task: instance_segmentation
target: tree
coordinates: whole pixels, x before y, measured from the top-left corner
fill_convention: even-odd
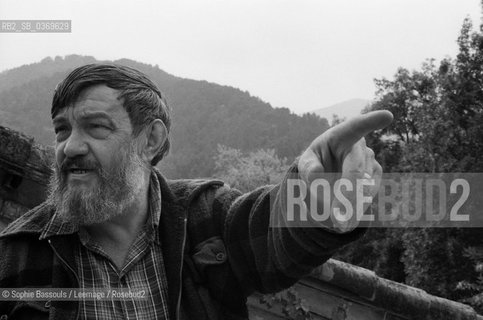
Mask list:
[[[464,293],[467,298],[462,299],[462,301],[471,305],[475,308],[478,313],[483,314],[483,247],[471,247],[465,250],[465,254],[474,262],[475,266],[475,270],[477,273],[477,278],[473,281],[461,281],[457,286],[457,290]]]
[[[249,191],[261,186],[280,182],[288,167],[286,159],[280,159],[275,153],[274,149],[262,149],[244,154],[238,149],[227,147],[219,144],[217,148],[218,153],[215,157],[215,176],[222,179],[233,187],[245,192]]]
[[[483,101],[483,36],[481,32],[474,32],[470,19],[465,19],[458,39],[459,53],[455,59],[446,58],[438,66],[433,59],[423,64],[421,70],[411,71],[401,68],[396,73],[393,80],[382,79],[376,80],[377,98],[369,110],[388,109],[396,116],[394,124],[382,132],[372,136],[369,140],[378,141],[381,147],[376,150],[386,172],[481,172],[483,168]],[[371,246],[380,253],[389,251],[395,255],[389,265],[385,264],[386,270],[399,270],[398,264],[403,263],[406,283],[424,289],[433,294],[469,302],[473,301],[468,295],[475,295],[474,291],[455,290],[459,284],[469,284],[474,289],[480,289],[475,259],[467,254],[469,247],[481,248],[483,244],[480,229],[428,229],[387,230],[381,234],[381,238],[371,238],[372,242],[380,240],[381,246]],[[387,240],[394,234],[398,234],[400,241]],[[374,267],[384,265],[379,257]]]

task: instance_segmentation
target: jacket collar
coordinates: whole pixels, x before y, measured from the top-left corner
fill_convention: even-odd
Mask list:
[[[41,233],[46,225],[54,214],[54,210],[52,204],[45,202],[40,205],[32,209],[18,218],[18,219],[9,224],[0,234],[0,239],[5,238],[11,237],[19,235],[34,235],[40,236]]]
[[[166,181],[160,179],[163,200],[161,204],[161,209],[163,213],[160,219],[160,234],[163,257],[165,264],[166,277],[168,280],[168,295],[170,318],[177,319],[179,310],[179,302],[181,290],[181,274],[185,242],[186,240],[186,225],[187,211],[185,205],[176,198],[169,187]]]
[[[222,185],[223,181],[202,179],[192,180],[180,180],[168,181],[163,178],[159,171],[155,170],[160,183],[162,195],[162,214],[160,220],[160,233],[163,256],[165,263],[166,276],[168,280],[168,294],[170,319],[178,319],[181,295],[182,273],[185,246],[187,239],[187,231],[188,209],[197,196],[203,191],[213,185]]]

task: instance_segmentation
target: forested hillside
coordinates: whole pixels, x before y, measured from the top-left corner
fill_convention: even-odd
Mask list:
[[[129,60],[119,60],[114,62],[134,67],[146,73],[161,89],[166,95],[173,112],[172,147],[171,153],[161,165],[165,173],[171,178],[209,176],[213,174],[216,149],[218,144],[246,151],[268,148],[275,149],[278,155],[291,161],[304,149],[311,140],[328,128],[327,120],[314,115],[297,116],[285,108],[275,108],[259,99],[241,90],[204,81],[197,81],[176,77],[163,71],[157,66],[153,66]],[[54,136],[51,127],[50,106],[54,88],[74,67],[97,61],[92,57],[72,55],[65,57],[46,58],[40,62],[20,67],[0,73],[0,124],[18,130],[34,137],[41,144],[52,144]]]

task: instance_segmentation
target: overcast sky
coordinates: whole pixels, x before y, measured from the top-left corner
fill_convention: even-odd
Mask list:
[[[416,70],[426,58],[442,59],[447,56],[455,56],[457,49],[456,41],[464,18],[469,15],[479,27],[481,13],[479,0],[275,0],[227,0],[107,1],[82,0],[77,1],[51,0],[32,1],[0,0],[0,19],[72,19],[72,32],[67,34],[17,33],[0,33],[0,71],[39,61],[47,56],[75,54],[91,55],[99,59],[110,59],[128,58],[155,65],[176,76],[205,80],[246,90],[277,107],[286,107],[298,113],[312,110],[353,98],[373,99],[375,90],[373,79],[384,77],[390,78],[400,66]]]

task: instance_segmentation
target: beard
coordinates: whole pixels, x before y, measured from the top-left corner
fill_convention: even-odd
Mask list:
[[[104,222],[123,214],[125,209],[133,203],[143,188],[144,180],[144,172],[147,166],[135,150],[133,143],[119,151],[120,159],[112,163],[108,169],[104,168],[95,160],[87,159],[87,157],[66,158],[61,165],[54,164],[55,168],[49,184],[49,200],[55,207],[57,216],[64,222],[70,223],[75,227],[92,225]],[[97,180],[91,188],[78,188],[69,185],[67,181],[69,170],[74,165],[81,168],[87,168],[97,175]]]

